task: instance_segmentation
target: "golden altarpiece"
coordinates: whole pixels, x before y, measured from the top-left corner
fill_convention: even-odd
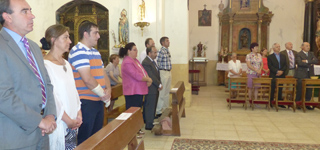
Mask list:
[[[238,59],[243,63],[245,63],[245,58],[248,53],[251,53],[249,48],[251,43],[255,42],[259,44],[259,49],[264,48],[268,49],[269,41],[269,30],[271,19],[273,15],[268,8],[263,5],[263,0],[229,0],[227,6],[218,15],[219,19],[220,35],[220,40],[221,42],[218,48],[228,49],[229,54],[227,58],[223,58],[226,63],[230,60],[230,54],[234,52],[238,54]],[[227,71],[219,71],[218,76],[218,84],[224,84],[226,79]],[[223,59],[219,58],[219,62]]]
[[[110,50],[109,45],[109,13],[107,8],[98,3],[90,1],[84,1],[78,0],[80,1],[73,1],[66,4],[57,10],[57,22],[66,26],[69,27],[70,31],[70,38],[72,42],[70,49],[79,42],[79,38],[78,31],[80,24],[85,21],[89,21],[94,23],[98,25],[99,29],[100,38],[96,47],[99,51],[101,55],[104,64],[106,65],[108,64],[109,50]]]

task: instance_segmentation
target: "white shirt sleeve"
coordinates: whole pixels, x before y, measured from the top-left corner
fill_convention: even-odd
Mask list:
[[[141,65],[143,63],[141,62],[145,59],[146,55],[146,50],[142,51],[140,54],[140,58],[139,56],[140,60]]]

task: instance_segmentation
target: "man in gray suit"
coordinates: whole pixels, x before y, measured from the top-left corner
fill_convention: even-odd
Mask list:
[[[0,0],[0,21],[3,27],[0,32],[0,91],[0,149],[21,149],[25,150],[38,149],[49,149],[49,140],[47,134],[53,131],[56,127],[55,119],[56,111],[55,103],[53,95],[53,87],[51,84],[49,77],[45,68],[41,51],[38,45],[24,36],[33,30],[33,20],[35,17],[32,13],[29,4],[24,0]]]
[[[286,65],[287,67],[284,73],[285,76],[294,76],[294,72],[296,67],[295,58],[297,54],[298,53],[294,50],[293,49],[293,44],[291,42],[287,42],[285,45],[286,49],[280,52],[282,55],[286,56]]]
[[[151,130],[153,127],[153,123],[155,115],[156,107],[159,95],[159,92],[162,88],[160,77],[159,69],[156,63],[155,64],[155,60],[157,56],[157,49],[153,46],[146,49],[147,56],[142,62],[142,64],[148,75],[152,80],[152,85],[148,87],[149,91],[147,95],[145,97],[143,115],[146,123],[145,128],[147,130]]]
[[[302,79],[309,79],[311,75],[312,77],[314,74],[314,64],[316,64],[318,63],[318,59],[314,56],[313,52],[310,52],[310,45],[308,42],[304,42],[302,45],[302,49],[301,51],[297,53],[296,58],[297,68],[295,72],[294,77],[297,78],[296,100],[297,101],[301,101],[302,87]],[[307,89],[306,94],[306,101],[310,101],[312,92],[311,89]],[[310,110],[313,109],[309,106],[305,107]]]

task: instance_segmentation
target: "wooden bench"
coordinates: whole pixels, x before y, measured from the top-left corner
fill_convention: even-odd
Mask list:
[[[293,96],[293,90],[289,88],[283,88],[282,92],[282,96],[284,100],[293,100],[296,98],[294,97]],[[292,76],[285,76],[285,78],[295,78]]]
[[[125,113],[132,113],[130,117],[128,119],[124,120],[120,120],[116,119],[112,121],[106,126],[104,127],[85,141],[75,148],[75,150],[120,150],[125,148],[126,146],[130,150],[144,150],[144,143],[142,139],[138,144],[138,142],[136,136],[137,132],[142,128],[144,124],[141,111],[139,107],[132,107],[128,109]]]
[[[153,130],[156,135],[162,134],[165,135],[181,136],[180,127],[180,121],[181,117],[185,117],[185,100],[183,96],[185,89],[184,83],[183,81],[179,81],[171,90],[170,93],[172,96],[172,109],[169,109],[169,108],[165,110],[161,117],[159,117],[159,122],[166,117],[171,117],[172,123],[172,130],[162,130],[162,128],[160,124],[154,126]]]
[[[272,78],[269,78],[264,77],[260,78],[253,78],[253,87],[256,87],[258,90],[258,99],[256,100],[251,100],[251,105],[253,111],[254,109],[254,104],[266,104],[268,109],[268,111],[270,111],[270,107],[271,83]]]
[[[318,79],[303,79],[302,82],[302,98],[301,96],[302,101],[300,101],[296,102],[297,105],[302,107],[304,112],[306,112],[306,106],[313,106],[319,108],[320,104],[319,98],[318,101],[315,101],[314,98],[314,90],[316,89],[320,89],[320,80]],[[306,96],[306,92],[307,88],[310,88],[312,90],[312,94],[311,99],[310,101],[306,101],[305,96]]]
[[[126,110],[125,105],[120,106],[116,108],[113,108],[116,100],[114,99],[116,99],[123,95],[123,93],[122,84],[118,84],[112,87],[111,96],[111,100],[110,105],[107,109],[106,107],[104,113],[105,118],[104,122],[104,126],[107,125],[108,121],[108,119],[113,119],[120,115],[120,114]]]
[[[275,98],[275,99],[276,100],[272,101],[272,105],[274,105],[276,109],[277,113],[278,111],[278,105],[287,105],[293,108],[293,112],[295,112],[296,108],[296,104],[294,98],[296,94],[296,85],[297,87],[296,79],[294,78],[277,78],[276,81]],[[279,87],[283,88],[283,89],[287,88],[289,91],[291,88],[293,98],[291,99],[287,99],[281,100],[283,101],[278,100]]]
[[[247,78],[245,77],[241,77],[237,78],[230,78],[230,83],[234,83],[236,84],[232,84],[229,91],[229,98],[226,99],[228,103],[228,108],[231,109],[231,103],[240,103],[244,104],[245,109],[247,109],[247,102],[246,104],[247,98]],[[232,88],[233,87],[235,88]]]

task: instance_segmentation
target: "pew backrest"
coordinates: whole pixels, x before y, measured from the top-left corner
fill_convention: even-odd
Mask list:
[[[134,149],[138,149],[141,144],[137,144],[136,139],[136,135],[138,131],[142,128],[144,124],[142,116],[141,109],[138,107],[132,107],[123,113],[132,114],[126,120],[122,120],[116,119],[111,122],[78,146],[77,146],[75,150],[118,150],[123,149],[127,146],[132,148]]]

